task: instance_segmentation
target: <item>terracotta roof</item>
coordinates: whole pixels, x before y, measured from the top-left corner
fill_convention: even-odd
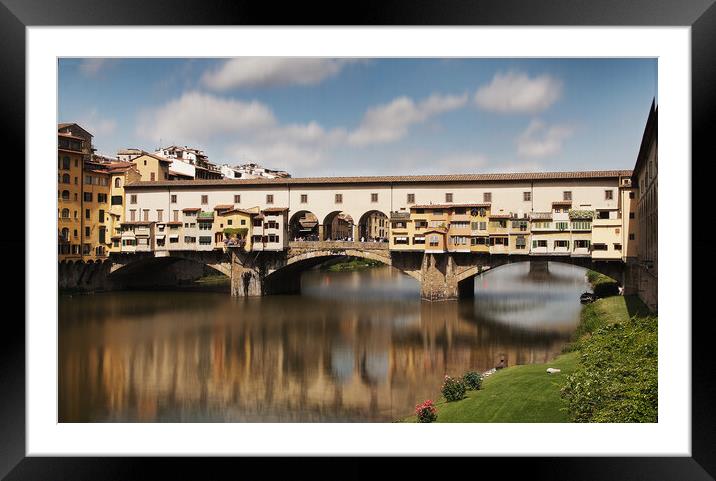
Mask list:
[[[120,224],[122,225],[148,225],[153,224],[156,222],[154,221],[125,221]]]
[[[184,212],[192,212],[201,211],[201,208],[185,208],[181,210]]]
[[[414,205],[410,208],[420,208],[424,209],[431,208],[443,209],[456,208],[460,208],[483,207],[488,208],[492,205],[489,203],[463,203],[459,204],[434,204]]]
[[[181,226],[183,223],[180,221],[170,221],[165,223],[168,225],[177,225]]]
[[[241,213],[249,215],[256,215],[259,213],[257,212],[243,209],[235,208],[231,208],[233,209],[225,210],[221,211],[216,215],[223,216],[235,213]]]
[[[270,213],[280,213],[289,210],[288,208],[284,207],[273,207],[271,208],[262,209],[264,210],[261,212]]]
[[[216,205],[214,208],[214,210],[222,210],[233,209],[235,205],[231,204],[219,204],[221,205]]]
[[[572,205],[572,201],[571,200],[567,201],[566,200],[564,201],[556,201],[552,202],[552,205]]]
[[[615,178],[631,175],[632,170],[603,170],[600,171],[544,172],[520,173],[465,174],[431,175],[386,176],[323,177],[291,178],[282,178],[270,179],[266,178],[246,179],[210,179],[167,181],[142,181],[129,184],[126,187],[159,187],[170,186],[174,188],[181,186],[224,186],[247,185],[330,184],[365,183],[369,184],[382,183],[431,183],[466,182],[526,181]]]

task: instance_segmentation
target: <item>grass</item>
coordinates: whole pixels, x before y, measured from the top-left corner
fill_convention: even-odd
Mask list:
[[[368,259],[364,259],[352,258],[352,259],[329,264],[325,269],[331,272],[338,272],[358,270],[366,269],[375,267],[383,265],[381,262]]]
[[[482,388],[477,391],[468,391],[467,396],[464,400],[448,403],[443,397],[435,403],[438,416],[436,422],[486,422],[509,423],[520,422],[539,423],[570,422],[566,401],[560,396],[560,391],[567,381],[567,377],[576,371],[580,360],[580,350],[582,343],[601,327],[615,323],[623,323],[634,315],[645,315],[648,311],[638,298],[631,296],[616,296],[601,299],[584,307],[579,325],[573,342],[565,348],[565,352],[549,363],[512,366],[498,371],[484,380]],[[560,373],[548,374],[545,370],[550,367],[561,369]],[[416,415],[403,418],[402,422],[416,422]]]

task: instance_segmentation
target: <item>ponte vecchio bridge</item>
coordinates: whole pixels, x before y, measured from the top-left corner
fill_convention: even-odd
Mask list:
[[[346,256],[376,260],[397,269],[420,282],[422,298],[429,300],[452,299],[472,294],[476,274],[509,263],[527,261],[561,261],[602,272],[630,288],[629,261],[636,256],[636,226],[630,170],[457,175],[135,182],[125,186],[124,220],[108,260],[102,263],[100,278],[117,279],[184,259],[206,265],[230,277],[232,296],[251,296],[299,292],[302,271],[335,257]],[[77,265],[60,267],[72,272],[70,278],[84,277]],[[230,237],[230,232],[240,232],[240,243]]]

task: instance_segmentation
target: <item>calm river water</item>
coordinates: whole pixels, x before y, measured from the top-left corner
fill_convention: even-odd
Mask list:
[[[527,262],[498,268],[475,279],[476,297],[467,301],[430,303],[420,301],[418,282],[387,267],[351,272],[309,271],[302,278],[302,295],[237,300],[222,292],[119,292],[59,298],[59,422],[163,421],[172,422],[384,422],[407,416],[420,401],[437,398],[444,374],[461,375],[467,370],[487,371],[504,358],[508,365],[547,362],[558,354],[577,326],[580,309],[579,294],[589,289],[583,269],[561,264],[549,263],[549,274],[531,272]]]

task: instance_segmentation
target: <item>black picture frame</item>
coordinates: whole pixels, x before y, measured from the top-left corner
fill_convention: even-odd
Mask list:
[[[29,0],[0,0],[0,49],[4,71],[0,77],[0,97],[5,145],[12,145],[12,156],[25,158],[25,30],[26,26],[137,25],[437,25],[670,26],[690,26],[692,45],[692,158],[702,158],[695,181],[711,179],[713,153],[706,154],[713,133],[716,108],[716,7],[713,0],[529,0],[364,1],[347,8],[327,9],[324,5],[289,2],[279,8],[268,2],[185,0],[73,0],[53,1]],[[0,400],[0,475],[9,479],[131,479],[154,477],[144,468],[160,468],[162,477],[206,479],[206,462],[213,462],[211,474],[218,468],[253,468],[276,471],[276,459],[189,458],[51,458],[25,457],[25,328],[18,315],[5,315],[0,342]],[[604,479],[693,480],[712,479],[716,470],[716,424],[711,404],[716,390],[711,365],[709,328],[712,322],[710,315],[692,322],[692,359],[692,387],[692,457],[622,457],[484,458],[479,461],[479,474],[511,478],[519,470],[531,479],[599,480]],[[385,460],[351,459],[348,466],[331,467],[342,459],[319,460],[289,458],[283,468],[293,473],[313,472],[312,477],[324,475],[355,479],[372,475]],[[16,254],[4,259],[5,272],[23,273],[27,254],[22,240],[3,239],[2,245]],[[693,308],[704,300],[707,284],[699,285],[694,271],[692,290]],[[692,249],[707,248],[707,228],[692,234]],[[415,459],[406,463],[405,478],[413,472],[423,472],[425,460]],[[704,201],[709,189],[692,186],[692,206]],[[475,461],[455,464],[474,469]],[[691,210],[692,225],[696,225],[697,209]],[[30,181],[31,172],[23,171],[23,180]],[[14,182],[14,188],[23,189],[25,182]],[[669,319],[669,322],[690,322],[690,319]],[[12,304],[21,306],[18,292]],[[15,290],[26,284],[16,281]],[[48,289],[55,287],[32,285]]]

